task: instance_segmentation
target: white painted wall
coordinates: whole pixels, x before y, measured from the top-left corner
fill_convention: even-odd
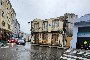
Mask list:
[[[51,41],[52,33],[48,33],[48,44],[51,44]]]
[[[72,39],[70,43],[70,48],[76,48],[77,36],[78,31],[78,27],[76,26],[74,26],[73,31],[73,35]]]
[[[60,40],[60,44],[62,45],[63,48],[63,35],[61,34],[59,34],[58,40],[58,45]]]

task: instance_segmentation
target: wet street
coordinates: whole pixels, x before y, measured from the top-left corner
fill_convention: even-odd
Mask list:
[[[31,46],[31,44],[30,43],[26,43],[26,45],[25,46],[21,45],[11,44],[7,44],[9,45],[5,47],[1,47],[0,50],[0,60],[60,60],[60,57],[64,51],[63,49],[52,48],[46,47],[35,46]]]

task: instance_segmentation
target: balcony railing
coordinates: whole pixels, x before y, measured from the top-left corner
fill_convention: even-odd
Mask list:
[[[48,27],[47,29],[45,28],[44,27],[42,31],[48,31]]]
[[[31,29],[33,33],[34,32],[39,32],[39,29]]]
[[[58,31],[60,29],[57,27],[53,28],[52,27],[52,31]]]

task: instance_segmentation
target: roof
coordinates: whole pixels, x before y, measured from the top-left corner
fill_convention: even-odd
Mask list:
[[[75,22],[75,23],[78,22],[85,21],[86,22],[90,22],[90,13],[88,14],[83,15],[85,16],[81,16],[81,17],[76,19]]]

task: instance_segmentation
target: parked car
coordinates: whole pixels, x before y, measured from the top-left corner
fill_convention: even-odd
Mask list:
[[[18,39],[16,43],[16,44],[21,45],[25,45],[26,41],[22,39]]]
[[[9,38],[8,43],[16,43],[18,41],[14,39],[10,39]]]

